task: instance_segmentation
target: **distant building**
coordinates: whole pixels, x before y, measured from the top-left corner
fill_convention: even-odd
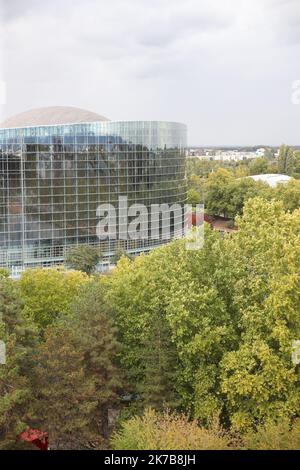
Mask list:
[[[265,155],[266,149],[264,148],[260,148],[256,150],[256,156],[259,157],[263,157]]]
[[[292,178],[286,175],[278,174],[259,174],[261,175],[257,175],[251,176],[249,177],[255,181],[261,181],[268,184],[269,186],[274,188],[275,187],[279,184],[287,184]]]
[[[196,157],[200,157],[205,155],[204,149],[200,148],[189,148],[187,151],[187,157],[191,158]]]
[[[231,150],[227,150],[229,151],[219,151],[216,153],[215,160],[226,161],[234,161],[236,162],[250,159],[254,159],[258,157],[257,156],[255,152],[245,151]]]

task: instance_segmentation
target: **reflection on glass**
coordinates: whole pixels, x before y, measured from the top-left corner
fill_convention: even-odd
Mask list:
[[[119,196],[128,195],[128,204],[141,203],[149,207],[153,204],[184,204],[186,199],[185,162],[186,128],[183,124],[161,122],[139,122],[101,122],[97,123],[38,127],[0,130],[0,266],[17,267],[45,266],[62,263],[67,249],[70,245],[85,243],[99,245],[104,256],[109,257],[122,245],[126,249],[135,253],[146,251],[165,242],[161,240],[131,240],[125,241],[111,240],[99,241],[96,235],[96,208],[105,202],[117,204]],[[181,218],[173,220],[173,236],[179,236],[182,231],[183,222]]]

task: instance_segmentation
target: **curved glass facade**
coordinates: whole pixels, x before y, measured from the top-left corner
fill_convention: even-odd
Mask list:
[[[0,266],[18,269],[39,266],[49,266],[62,263],[67,249],[71,246],[81,244],[99,245],[105,258],[109,259],[117,249],[122,248],[133,253],[146,251],[165,242],[159,239],[152,239],[150,233],[139,240],[98,240],[96,229],[98,221],[97,212],[98,205],[109,203],[117,207],[120,196],[128,196],[128,205],[138,203],[149,207],[154,204],[186,204],[185,162],[186,126],[180,123],[131,121],[127,122],[100,122],[81,124],[31,127],[10,129],[0,129]],[[181,236],[183,229],[183,216],[175,216],[172,221],[172,237]]]

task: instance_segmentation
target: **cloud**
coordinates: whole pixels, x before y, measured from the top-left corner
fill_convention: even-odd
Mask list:
[[[10,21],[16,18],[21,17],[25,15],[30,15],[32,12],[42,8],[42,2],[37,0],[28,0],[24,1],[20,0],[9,0],[11,1],[4,0],[0,0],[0,7],[1,15],[4,21]]]
[[[298,25],[300,20],[298,0],[179,0],[43,0],[0,0],[1,23],[0,36],[3,68],[1,78],[7,80],[8,102],[4,110],[6,116],[32,107],[56,104],[82,106],[116,119],[166,119],[188,122],[191,143],[230,143],[281,142],[284,138],[296,141],[298,137],[292,120],[300,109],[290,107],[290,83],[300,77],[300,71],[298,63],[300,38]],[[280,115],[286,116],[283,123]]]

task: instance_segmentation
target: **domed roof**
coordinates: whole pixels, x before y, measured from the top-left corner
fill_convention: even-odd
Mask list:
[[[74,107],[53,106],[55,107],[50,107],[38,108],[24,112],[9,118],[0,124],[0,128],[15,128],[36,126],[43,125],[51,125],[70,124],[105,121],[108,121],[108,119],[96,113],[86,110]]]
[[[272,187],[276,187],[278,183],[279,184],[285,184],[289,182],[292,178],[286,175],[278,174],[259,174],[261,175],[257,175],[251,176],[249,177],[255,181],[261,181],[268,184],[268,185]]]

